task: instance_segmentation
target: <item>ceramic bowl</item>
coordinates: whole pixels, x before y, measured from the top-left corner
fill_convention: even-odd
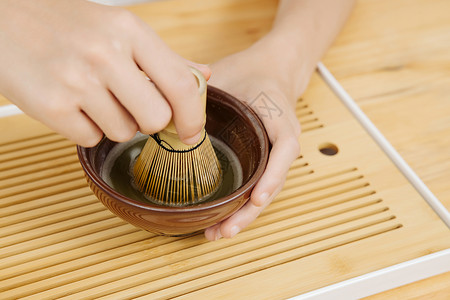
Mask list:
[[[249,200],[252,190],[264,172],[268,160],[269,144],[267,134],[261,122],[253,110],[247,105],[230,95],[216,88],[209,86],[207,94],[206,123],[205,127],[209,135],[222,141],[231,148],[238,158],[242,167],[243,183],[233,192],[227,196],[199,204],[183,207],[171,207],[137,201],[120,194],[108,185],[100,175],[106,157],[116,143],[111,141],[105,137],[97,146],[90,148],[77,146],[78,156],[85,173],[88,184],[98,199],[113,213],[124,220],[136,226],[153,233],[174,236],[185,235],[195,233],[220,222],[230,216],[240,208]]]

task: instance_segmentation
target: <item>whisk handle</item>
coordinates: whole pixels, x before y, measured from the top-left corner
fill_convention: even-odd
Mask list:
[[[206,121],[206,106],[207,88],[207,84],[206,80],[201,72],[195,68],[191,67],[190,68],[195,77],[197,81],[200,98],[202,102],[203,106],[203,110],[205,111],[204,118],[204,124]],[[177,134],[177,133],[173,119],[169,122],[169,123],[164,130],[165,131],[173,134]]]

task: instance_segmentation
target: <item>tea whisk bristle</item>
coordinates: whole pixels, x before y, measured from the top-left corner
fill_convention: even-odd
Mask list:
[[[193,147],[182,143],[178,136],[172,120],[165,129],[149,137],[135,164],[133,171],[136,185],[143,193],[159,203],[172,206],[180,206],[198,203],[202,201],[217,189],[221,181],[222,173],[220,165],[208,135],[203,128],[203,139]],[[199,93],[205,107],[206,105],[206,80],[198,70],[191,68],[192,72],[196,77],[199,88]]]
[[[177,136],[164,131],[150,137],[147,141],[143,149],[134,166],[135,182],[139,189],[146,195],[162,204],[173,206],[181,206],[200,202],[207,196],[214,192],[219,186],[221,179],[221,167],[206,131],[204,131],[204,137],[197,145],[181,147],[177,140]]]

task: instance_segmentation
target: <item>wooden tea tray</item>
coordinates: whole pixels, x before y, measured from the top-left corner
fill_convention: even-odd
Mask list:
[[[0,299],[91,298],[140,298],[152,299],[174,297],[193,299],[238,298],[276,299],[290,297],[390,266],[450,248],[449,230],[343,107],[318,76],[314,76],[297,110],[303,129],[301,138],[302,156],[293,165],[285,187],[279,196],[250,227],[233,239],[209,243],[201,236],[182,238],[159,237],[137,229],[109,213],[88,189],[76,157],[74,145],[23,115],[0,118]],[[418,107],[431,119],[438,106],[441,114],[433,132],[444,126],[444,88],[437,94],[434,75],[444,73],[448,55],[445,45],[448,21],[445,1],[381,1],[357,1],[356,13],[325,58],[325,62],[381,127],[403,150],[412,148],[417,154],[409,157],[448,208],[448,185],[441,176],[434,180],[435,173],[422,171],[424,166],[436,169],[433,157],[418,157],[426,153],[410,139],[397,139],[405,133],[405,127],[431,131],[423,126],[402,121],[388,122],[385,116],[393,111],[410,111]],[[274,0],[171,0],[129,8],[153,27],[173,49],[188,59],[208,63],[248,46],[269,30],[278,2]],[[382,95],[395,96],[394,90],[409,102],[411,85],[418,92],[413,105],[394,103]],[[324,156],[317,148],[330,142],[340,149],[336,156]],[[440,175],[445,169],[445,151],[440,151]],[[421,143],[436,145],[434,135]],[[429,291],[426,280],[415,288]],[[427,74],[430,80],[420,81],[422,74]],[[447,291],[444,274],[441,287]],[[9,103],[0,97],[0,105]],[[424,94],[424,83],[428,88]]]
[[[304,129],[301,136],[302,154],[293,164],[284,188],[276,199],[253,224],[233,239],[207,242],[202,235],[182,238],[162,237],[138,229],[111,214],[93,195],[87,186],[75,152],[76,146],[23,114],[0,119],[1,138],[0,143],[0,299],[27,299],[142,298],[228,299],[234,295],[242,299],[274,299],[291,297],[363,274],[442,250],[450,248],[450,230],[411,186],[316,74],[308,90],[297,106],[297,115]],[[339,152],[335,155],[324,155],[318,149],[335,145]]]

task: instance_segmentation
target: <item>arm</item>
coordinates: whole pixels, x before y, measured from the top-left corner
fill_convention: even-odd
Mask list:
[[[268,97],[280,113],[272,115],[256,110],[265,126],[273,147],[270,154],[268,164],[265,172],[253,191],[249,202],[239,211],[223,222],[207,229],[205,235],[210,241],[224,237],[231,238],[254,220],[281,190],[290,166],[299,155],[300,147],[298,141],[300,127],[294,110],[297,99],[302,95],[317,64],[336,36],[347,18],[353,5],[354,0],[281,0],[272,30],[265,36],[249,48],[243,51],[224,58],[211,66],[212,72],[210,83],[257,107],[261,91]]]
[[[280,58],[275,62],[287,70],[286,74],[298,80],[292,80],[293,88],[293,100],[296,101],[301,95],[306,87],[306,84],[302,78],[309,78],[316,67],[316,65],[328,49],[343,26],[351,11],[355,1],[349,0],[281,0],[275,21],[272,30],[260,42],[265,46],[271,46],[272,50],[267,55]]]

